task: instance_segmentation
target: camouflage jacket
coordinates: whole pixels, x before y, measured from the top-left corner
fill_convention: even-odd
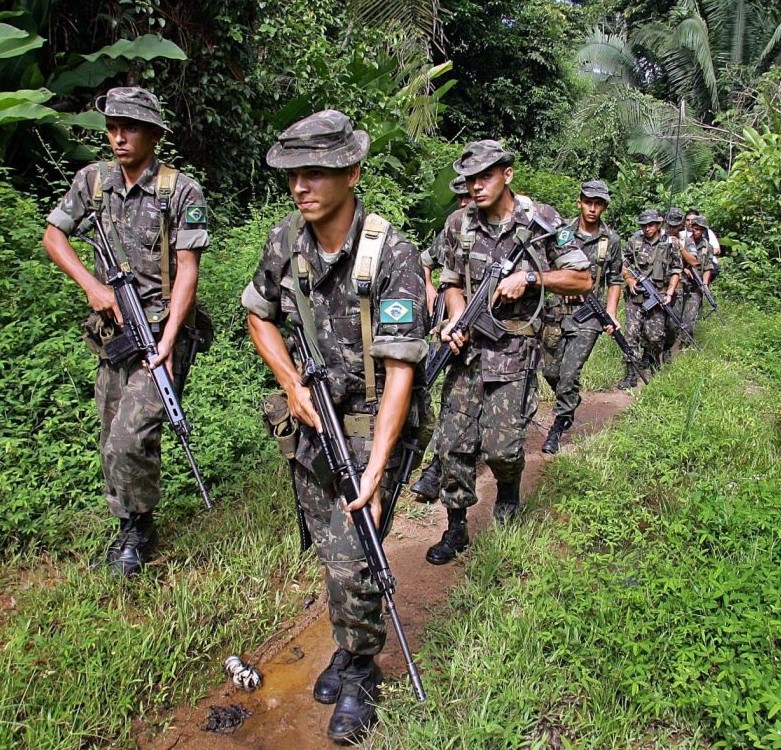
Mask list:
[[[498,226],[488,223],[482,211],[472,204],[453,213],[447,220],[443,231],[445,256],[441,282],[464,288],[467,271],[471,278],[472,289],[476,289],[493,263],[507,257],[515,243],[514,235],[517,229],[533,226],[532,233],[536,238],[547,232],[531,220],[537,215],[553,230],[561,230],[563,222],[559,215],[551,206],[533,202],[528,197],[516,195],[513,213],[508,221]],[[506,335],[495,343],[475,331],[466,354],[466,363],[480,355],[483,380],[508,382],[524,377],[524,336]],[[548,271],[552,269],[585,270],[589,268],[588,258],[564,231],[533,247],[539,267],[525,259],[516,270]],[[516,303],[494,307],[494,315],[498,320],[513,321],[529,321],[534,314],[539,302],[539,290],[533,290]],[[463,227],[468,234],[474,234],[474,242],[468,256],[468,270],[459,236]],[[538,334],[541,329],[542,321],[538,318],[533,327]]]
[[[421,254],[421,261],[423,266],[433,270],[443,266],[444,258],[444,232],[439,232],[435,238],[431,246]]]
[[[592,281],[596,283],[598,266],[602,266],[599,276],[599,289],[595,287],[591,290],[605,303],[605,290],[607,286],[619,286],[623,284],[621,272],[622,256],[619,236],[603,222],[600,222],[598,231],[592,235],[579,228],[579,217],[567,222],[566,231],[573,233],[573,241],[584,253],[589,260]],[[567,299],[559,295],[552,295],[546,301],[547,320],[552,315],[557,322],[565,315],[570,314],[573,310]],[[603,330],[596,320],[590,320],[584,326],[596,330]],[[603,261],[599,262],[599,247],[607,241]],[[577,298],[579,304],[580,297]]]
[[[365,403],[365,381],[359,296],[351,276],[364,218],[364,210],[359,200],[351,228],[335,263],[327,263],[318,250],[317,243],[308,225],[302,222],[295,234],[295,250],[308,263],[310,299],[318,336],[318,345],[328,367],[329,383],[335,403],[352,412],[371,413],[375,407]],[[370,352],[375,364],[378,394],[382,392],[385,358],[418,364],[418,382],[422,382],[422,361],[427,354],[425,291],[419,252],[402,234],[391,227],[381,253],[371,290],[372,344]],[[293,283],[289,239],[296,214],[291,214],[271,230],[254,277],[242,294],[242,303],[251,312],[284,328],[288,324],[300,325]]]
[[[159,162],[156,158],[130,189],[126,189],[120,166],[115,162],[103,184],[103,190],[109,201],[110,219],[100,203],[101,220],[108,237],[112,237],[110,220],[113,220],[136,279],[136,287],[146,310],[161,310],[167,306],[162,297],[161,278],[161,212],[155,192]],[[200,185],[187,175],[179,173],[169,204],[169,233],[171,278],[172,284],[176,274],[176,250],[204,250],[209,244],[206,219],[206,205]],[[61,230],[69,237],[75,232],[82,220],[93,208],[93,190],[100,166],[96,163],[79,170],[70,188],[58,206],[47,216],[47,222]],[[96,258],[96,276],[105,283],[106,273]]]
[[[670,238],[658,233],[653,240],[648,242],[642,234],[640,236],[634,235],[627,241],[624,253],[624,266],[633,266],[639,270],[641,274],[648,276],[659,290],[666,289],[672,276],[681,274],[682,268],[682,261],[678,242],[672,242]]]
[[[703,235],[698,243],[695,243],[691,235],[686,238],[684,246],[687,251],[696,257],[697,261],[696,266],[697,270],[701,275],[708,271],[712,271],[714,267],[712,247],[704,235]],[[695,282],[684,273],[681,277],[681,283],[685,289],[689,289],[695,286]],[[688,265],[684,262],[683,266],[688,267]]]

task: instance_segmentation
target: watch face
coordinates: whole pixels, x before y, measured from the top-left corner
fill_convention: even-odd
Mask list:
[[[527,272],[526,277],[527,284],[532,284],[532,285],[537,283],[537,277],[535,273],[530,271],[531,272]]]

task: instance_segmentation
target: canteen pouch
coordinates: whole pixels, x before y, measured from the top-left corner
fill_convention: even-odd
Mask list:
[[[270,436],[275,439],[283,456],[290,462],[295,458],[299,435],[299,424],[291,417],[286,395],[282,392],[273,392],[263,401],[262,408],[263,418]]]
[[[114,364],[118,364],[137,352],[135,345],[127,335],[122,332],[120,327],[111,319],[97,312],[92,312],[80,325],[83,339],[88,349],[95,354],[102,360],[107,360]]]

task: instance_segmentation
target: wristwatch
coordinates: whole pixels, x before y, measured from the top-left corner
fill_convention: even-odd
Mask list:
[[[538,283],[538,277],[536,272],[532,271],[527,271],[525,277],[527,285],[532,286],[536,286]]]

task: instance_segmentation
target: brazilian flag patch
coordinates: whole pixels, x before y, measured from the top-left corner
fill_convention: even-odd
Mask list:
[[[413,323],[413,299],[390,299],[380,301],[380,322],[388,324]]]
[[[574,239],[574,232],[568,228],[564,228],[559,231],[556,236],[556,242],[558,246],[562,246],[566,244]]]
[[[206,206],[187,206],[185,212],[185,222],[188,224],[205,224],[207,221],[207,211]]]

